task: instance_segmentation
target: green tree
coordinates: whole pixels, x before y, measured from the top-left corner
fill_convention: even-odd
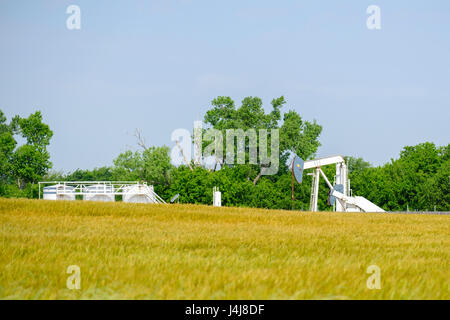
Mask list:
[[[6,123],[6,118],[0,109],[0,178],[1,184],[7,183],[11,179],[12,169],[12,160],[13,152],[17,144],[13,136],[12,128]]]
[[[371,167],[371,164],[360,157],[358,158],[348,156],[344,158],[348,169],[349,175],[354,175],[359,173]]]
[[[280,126],[281,116],[281,109],[286,102],[283,96],[272,100],[272,111],[266,114],[263,107],[262,100],[257,97],[247,97],[243,99],[240,107],[236,108],[233,100],[229,97],[220,96],[212,101],[212,108],[205,113],[204,121],[207,126],[221,131],[224,138],[223,145],[223,149],[226,150],[226,129],[241,129],[245,131],[252,129],[258,130],[263,129],[268,130],[269,135],[268,137],[267,146],[262,146],[258,138],[258,147],[266,148],[270,151],[270,129],[280,129],[279,145],[280,167],[279,174],[282,174],[287,169],[286,162],[290,153],[294,152],[307,159],[315,153],[320,145],[318,138],[323,128],[315,122],[303,121],[300,116],[294,111],[290,111],[284,115],[283,122]],[[245,165],[249,168],[246,179],[252,179],[254,185],[261,179],[263,167],[271,166],[268,164],[261,164],[261,158],[259,160],[260,165]],[[246,163],[249,158],[249,148],[246,144]],[[222,160],[220,159],[221,164],[225,163],[226,152],[224,152]],[[203,147],[207,146],[209,142],[205,142]]]
[[[166,145],[161,147],[150,147],[143,151],[142,156],[143,161],[144,165],[144,177],[146,181],[154,185],[168,185],[170,181],[170,172],[173,167],[171,163],[170,154],[170,149]]]
[[[155,191],[163,197],[166,196],[168,186],[169,186],[171,178],[171,174],[175,167],[171,163],[170,154],[170,150],[167,146],[157,147],[148,147],[144,146],[142,152],[139,151],[133,152],[129,150],[122,153],[113,161],[114,165],[112,169],[112,175],[115,180],[119,180],[134,181],[138,180],[147,182],[155,187]]]
[[[42,113],[38,111],[29,116],[28,118],[22,118],[19,116],[15,116],[12,120],[11,126],[14,132],[20,135],[26,139],[28,145],[33,146],[40,151],[46,151],[46,147],[48,146],[53,135],[52,131],[47,124],[43,123]]]
[[[399,159],[392,159],[391,162],[379,167],[374,168],[368,167],[350,175],[353,190],[356,194],[361,195],[387,210],[394,211],[402,211],[407,209],[422,210],[433,210],[435,205],[437,210],[448,210],[449,206],[448,203],[449,178],[450,174],[447,159],[449,159],[449,146],[445,147],[437,148],[434,143],[427,142],[412,146],[407,146],[401,151]]]
[[[123,153],[119,154],[117,158],[113,160],[114,166],[113,170],[113,174],[114,180],[120,181],[121,180],[125,181],[144,180],[144,161],[141,153],[137,151],[133,153],[132,151],[128,150]]]
[[[322,127],[314,121],[313,122],[303,121],[300,115],[296,112],[292,110],[284,114],[284,121],[280,129],[280,149],[283,155],[285,156],[291,153],[295,153],[304,160],[310,160],[315,154],[320,144],[318,138],[322,131]]]
[[[86,170],[78,169],[68,174],[65,178],[66,181],[110,181],[114,180],[113,177],[113,169],[109,167],[105,166],[103,167],[95,168],[92,170]]]
[[[180,194],[179,202],[183,203],[210,204],[212,201],[212,191],[213,183],[211,179],[211,174],[207,169],[200,167],[194,167],[192,171],[186,166],[178,166],[174,173],[174,176],[167,195],[171,197],[178,193]]]
[[[429,177],[419,188],[419,196],[418,203],[420,208],[425,208],[429,210],[446,211],[450,211],[450,159],[445,160],[441,166],[434,175]]]
[[[12,171],[17,181],[19,188],[23,188],[27,182],[34,184],[53,166],[50,160],[50,156],[47,150],[47,147],[53,134],[48,125],[42,122],[42,116],[40,111],[36,111],[27,118],[23,118],[16,116],[13,118],[10,126],[13,132],[20,135],[26,139],[26,144],[19,147],[12,156]]]
[[[49,161],[49,156],[48,152],[42,152],[38,150],[33,146],[28,144],[26,144],[19,147],[14,153],[12,159],[12,166],[14,174],[17,179],[18,186],[22,189],[26,183],[35,183],[51,168],[51,164]]]

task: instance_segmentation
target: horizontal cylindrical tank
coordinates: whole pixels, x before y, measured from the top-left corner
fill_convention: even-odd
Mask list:
[[[43,188],[43,199],[46,200],[75,200],[75,188],[70,186],[67,186],[62,184],[58,184],[56,185],[48,186]]]
[[[141,184],[139,184],[130,186],[124,188],[123,193],[124,191],[123,198],[123,202],[134,203],[155,203],[157,202],[153,191],[153,186],[149,186]]]
[[[98,184],[94,185],[91,185],[84,188],[83,192],[85,193],[83,196],[83,200],[94,201],[112,202],[115,201],[115,197],[114,190],[113,186],[106,184]]]

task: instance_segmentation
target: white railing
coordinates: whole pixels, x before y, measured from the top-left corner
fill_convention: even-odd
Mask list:
[[[149,187],[146,182],[128,181],[43,181],[38,183],[39,185],[39,199],[41,199],[41,189],[45,189],[45,186],[54,186],[55,188],[56,195],[76,195],[83,196],[87,195],[91,196],[95,194],[98,195],[123,195],[138,194],[152,197],[159,203],[166,203],[161,197],[154,192],[153,187]],[[142,191],[132,192],[125,189],[132,187],[136,187],[143,186]]]

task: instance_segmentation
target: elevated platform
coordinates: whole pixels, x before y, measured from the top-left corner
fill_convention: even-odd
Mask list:
[[[120,195],[124,202],[145,203],[166,203],[154,190],[152,185],[135,181],[44,181],[39,183],[39,199],[54,200],[75,200],[77,196],[82,196],[83,200],[98,201],[115,201],[115,196]]]

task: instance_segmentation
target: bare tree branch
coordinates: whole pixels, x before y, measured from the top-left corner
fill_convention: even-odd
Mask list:
[[[261,177],[262,175],[262,171],[261,169],[259,173],[253,181],[253,185],[257,185],[256,184]]]
[[[135,129],[135,131],[133,135],[137,140],[137,144],[145,150],[149,149],[148,148],[146,144],[145,139],[142,135],[142,130],[140,129]]]
[[[179,140],[175,140],[175,142],[179,149],[182,155],[185,162],[190,169],[192,172],[193,170],[193,169],[190,163],[187,159],[181,146],[178,141]]]

